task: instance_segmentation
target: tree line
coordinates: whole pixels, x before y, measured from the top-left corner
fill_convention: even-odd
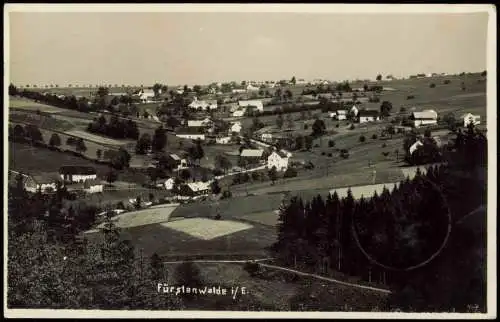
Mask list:
[[[131,120],[119,119],[116,115],[112,115],[108,123],[105,117],[101,116],[88,125],[87,130],[89,132],[103,135],[117,139],[128,139],[126,138],[137,140],[139,137],[139,131],[137,125],[137,123]]]

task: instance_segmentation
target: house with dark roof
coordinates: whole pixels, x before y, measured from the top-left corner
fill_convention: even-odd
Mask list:
[[[46,173],[37,175],[33,175],[22,173],[15,171],[9,170],[9,185],[16,185],[18,176],[22,177],[23,186],[26,191],[33,193],[40,191],[43,193],[56,191],[57,187],[57,182],[60,181],[57,174],[50,173]]]
[[[64,182],[79,182],[81,183],[87,181],[85,180],[97,179],[97,173],[95,168],[88,166],[62,166],[59,171],[60,177]]]
[[[409,119],[414,122],[413,123],[414,127],[418,127],[428,125],[436,125],[437,123],[437,117],[438,117],[437,113],[433,110],[423,110],[425,111],[417,112],[412,112]]]
[[[358,113],[358,119],[359,123],[364,123],[368,122],[379,121],[380,120],[379,111],[375,110],[359,110]]]

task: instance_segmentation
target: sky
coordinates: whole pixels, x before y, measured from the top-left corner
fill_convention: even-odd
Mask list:
[[[10,81],[16,84],[58,84],[62,86],[69,84],[124,84],[131,85],[160,83],[169,85],[200,84],[229,81],[289,79],[293,76],[309,80],[320,78],[332,80],[373,79],[379,74],[400,77],[418,73],[449,73],[482,71],[486,69],[488,13],[392,14],[273,13],[181,12],[86,12],[59,13],[37,12],[9,12],[9,53]]]

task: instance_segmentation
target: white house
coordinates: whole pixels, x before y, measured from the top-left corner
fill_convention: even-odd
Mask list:
[[[103,183],[99,180],[95,179],[89,179],[91,180],[86,180],[83,185],[84,185],[84,191],[88,193],[98,193],[103,192],[103,187],[104,187]]]
[[[241,122],[235,122],[231,123],[231,124],[229,132],[232,133],[240,133],[242,128]]]
[[[247,84],[246,90],[249,91],[259,91],[260,88],[252,85],[253,84],[249,84],[248,86]]]
[[[347,118],[347,111],[345,110],[338,110],[336,111],[330,112],[329,116],[334,119],[339,120],[346,120]]]
[[[261,135],[261,140],[264,141],[271,141],[273,137],[272,133],[264,133],[262,134]]]
[[[144,103],[151,102],[155,96],[155,94],[153,90],[145,89],[141,89],[138,94],[137,94],[141,102]],[[159,92],[161,95],[161,88]]]
[[[199,100],[195,97],[193,101],[188,105],[189,108],[197,110],[215,110],[218,108],[216,100]]]
[[[64,166],[60,168],[59,172],[61,179],[65,182],[74,182],[72,183],[80,182],[84,182],[87,180],[93,180],[97,179],[97,174],[96,170],[92,167],[84,166]]]
[[[433,110],[423,110],[425,111],[417,112],[412,112],[410,119],[413,121],[414,127],[418,127],[428,125],[436,125],[437,123],[437,117],[438,117],[437,113]]]
[[[245,115],[246,109],[239,109],[237,110],[233,112],[232,111],[232,116],[235,117],[243,117]]]
[[[358,112],[358,117],[359,123],[364,123],[368,122],[379,121],[380,120],[379,113],[377,110],[362,110]]]
[[[350,113],[355,117],[357,117],[359,113],[359,109],[355,106],[357,105],[353,105],[350,110]]]
[[[269,156],[267,159],[267,168],[272,169],[270,168],[276,167],[277,171],[284,171],[288,168],[289,160],[288,156],[285,153],[281,152],[273,151]]]
[[[241,100],[237,102],[240,107],[255,107],[259,112],[263,112],[264,108],[263,107],[263,102],[260,100]]]
[[[464,127],[466,127],[470,124],[475,125],[479,125],[480,123],[480,115],[474,115],[470,113],[469,113],[462,115],[462,116]]]
[[[219,137],[216,137],[216,143],[219,144],[229,144],[231,141],[231,137],[227,136],[223,136]]]
[[[186,139],[197,140],[197,139],[204,140],[206,139],[205,133],[201,131],[199,127],[187,127],[185,128],[181,128],[176,131],[176,136],[180,138]]]
[[[419,140],[417,140],[414,144],[410,146],[409,151],[410,154],[413,154],[419,147],[425,145]]]
[[[232,89],[232,92],[233,94],[244,93],[246,92],[246,89]]]
[[[164,183],[164,185],[165,189],[171,191],[169,190],[173,190],[175,183],[175,179],[171,177],[172,178],[167,179]]]

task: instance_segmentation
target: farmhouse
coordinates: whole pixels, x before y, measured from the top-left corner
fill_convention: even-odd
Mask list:
[[[360,112],[359,110],[358,117],[359,123],[363,123],[377,121],[380,121],[379,112],[375,110],[361,110]]]
[[[271,142],[273,138],[273,137],[272,133],[265,133],[261,134],[261,140],[267,142]]]
[[[21,174],[23,181],[23,186],[26,191],[34,193],[41,191],[42,193],[55,191],[57,188],[57,182],[58,180],[57,175],[51,174],[37,175],[33,175],[23,174],[15,171],[9,170],[9,185],[17,185],[17,176]]]
[[[259,91],[259,87],[254,86],[251,84],[249,84],[246,88],[247,91]]]
[[[411,117],[410,115],[410,120],[413,121],[414,127],[418,127],[428,125],[436,125],[437,123],[437,113],[433,110],[425,110],[421,112],[412,112]]]
[[[463,120],[464,127],[466,127],[470,124],[475,125],[479,125],[480,123],[480,115],[474,115],[470,113],[466,113],[468,114],[463,114],[461,117]]]
[[[85,182],[86,180],[90,180],[97,179],[97,173],[95,168],[87,166],[64,166],[60,168],[59,172],[61,179],[65,182]]]
[[[152,101],[155,96],[155,94],[153,90],[145,89],[147,90],[141,89],[136,95],[142,103],[145,103],[152,102]],[[161,90],[159,90],[160,95],[161,94]]]
[[[170,154],[167,159],[168,164],[169,164],[172,169],[172,170],[177,171],[183,169],[189,168],[187,160],[184,158],[182,158],[176,154]]]
[[[180,195],[185,196],[193,197],[198,196],[207,195],[209,194],[211,190],[210,183],[206,182],[194,182],[190,183],[181,185],[180,190]]]
[[[263,102],[260,100],[241,100],[237,102],[240,107],[255,107],[259,112],[263,112],[264,108],[263,107]]]
[[[232,114],[233,117],[243,117],[245,115],[246,109],[241,109],[240,107],[240,109],[233,111]]]
[[[213,121],[209,118],[207,116],[206,118],[199,120],[188,120],[187,122],[187,126],[190,127],[209,127],[213,125]]]
[[[231,141],[231,137],[229,136],[220,136],[216,137],[216,143],[219,144],[229,144]]]
[[[101,181],[96,179],[89,179],[91,180],[86,180],[83,184],[84,191],[88,193],[98,193],[103,192],[103,185]]]
[[[288,167],[289,160],[288,155],[280,151],[279,152],[275,151],[273,151],[269,156],[267,159],[267,167],[270,169],[274,167],[279,171],[285,171]]]
[[[176,134],[177,137],[185,139],[198,140],[196,139],[204,140],[206,139],[204,131],[203,133],[204,128],[198,127],[184,127],[186,128],[181,128],[177,129]]]
[[[241,122],[235,122],[231,123],[231,124],[229,132],[232,133],[240,133],[240,132],[242,128]]]

